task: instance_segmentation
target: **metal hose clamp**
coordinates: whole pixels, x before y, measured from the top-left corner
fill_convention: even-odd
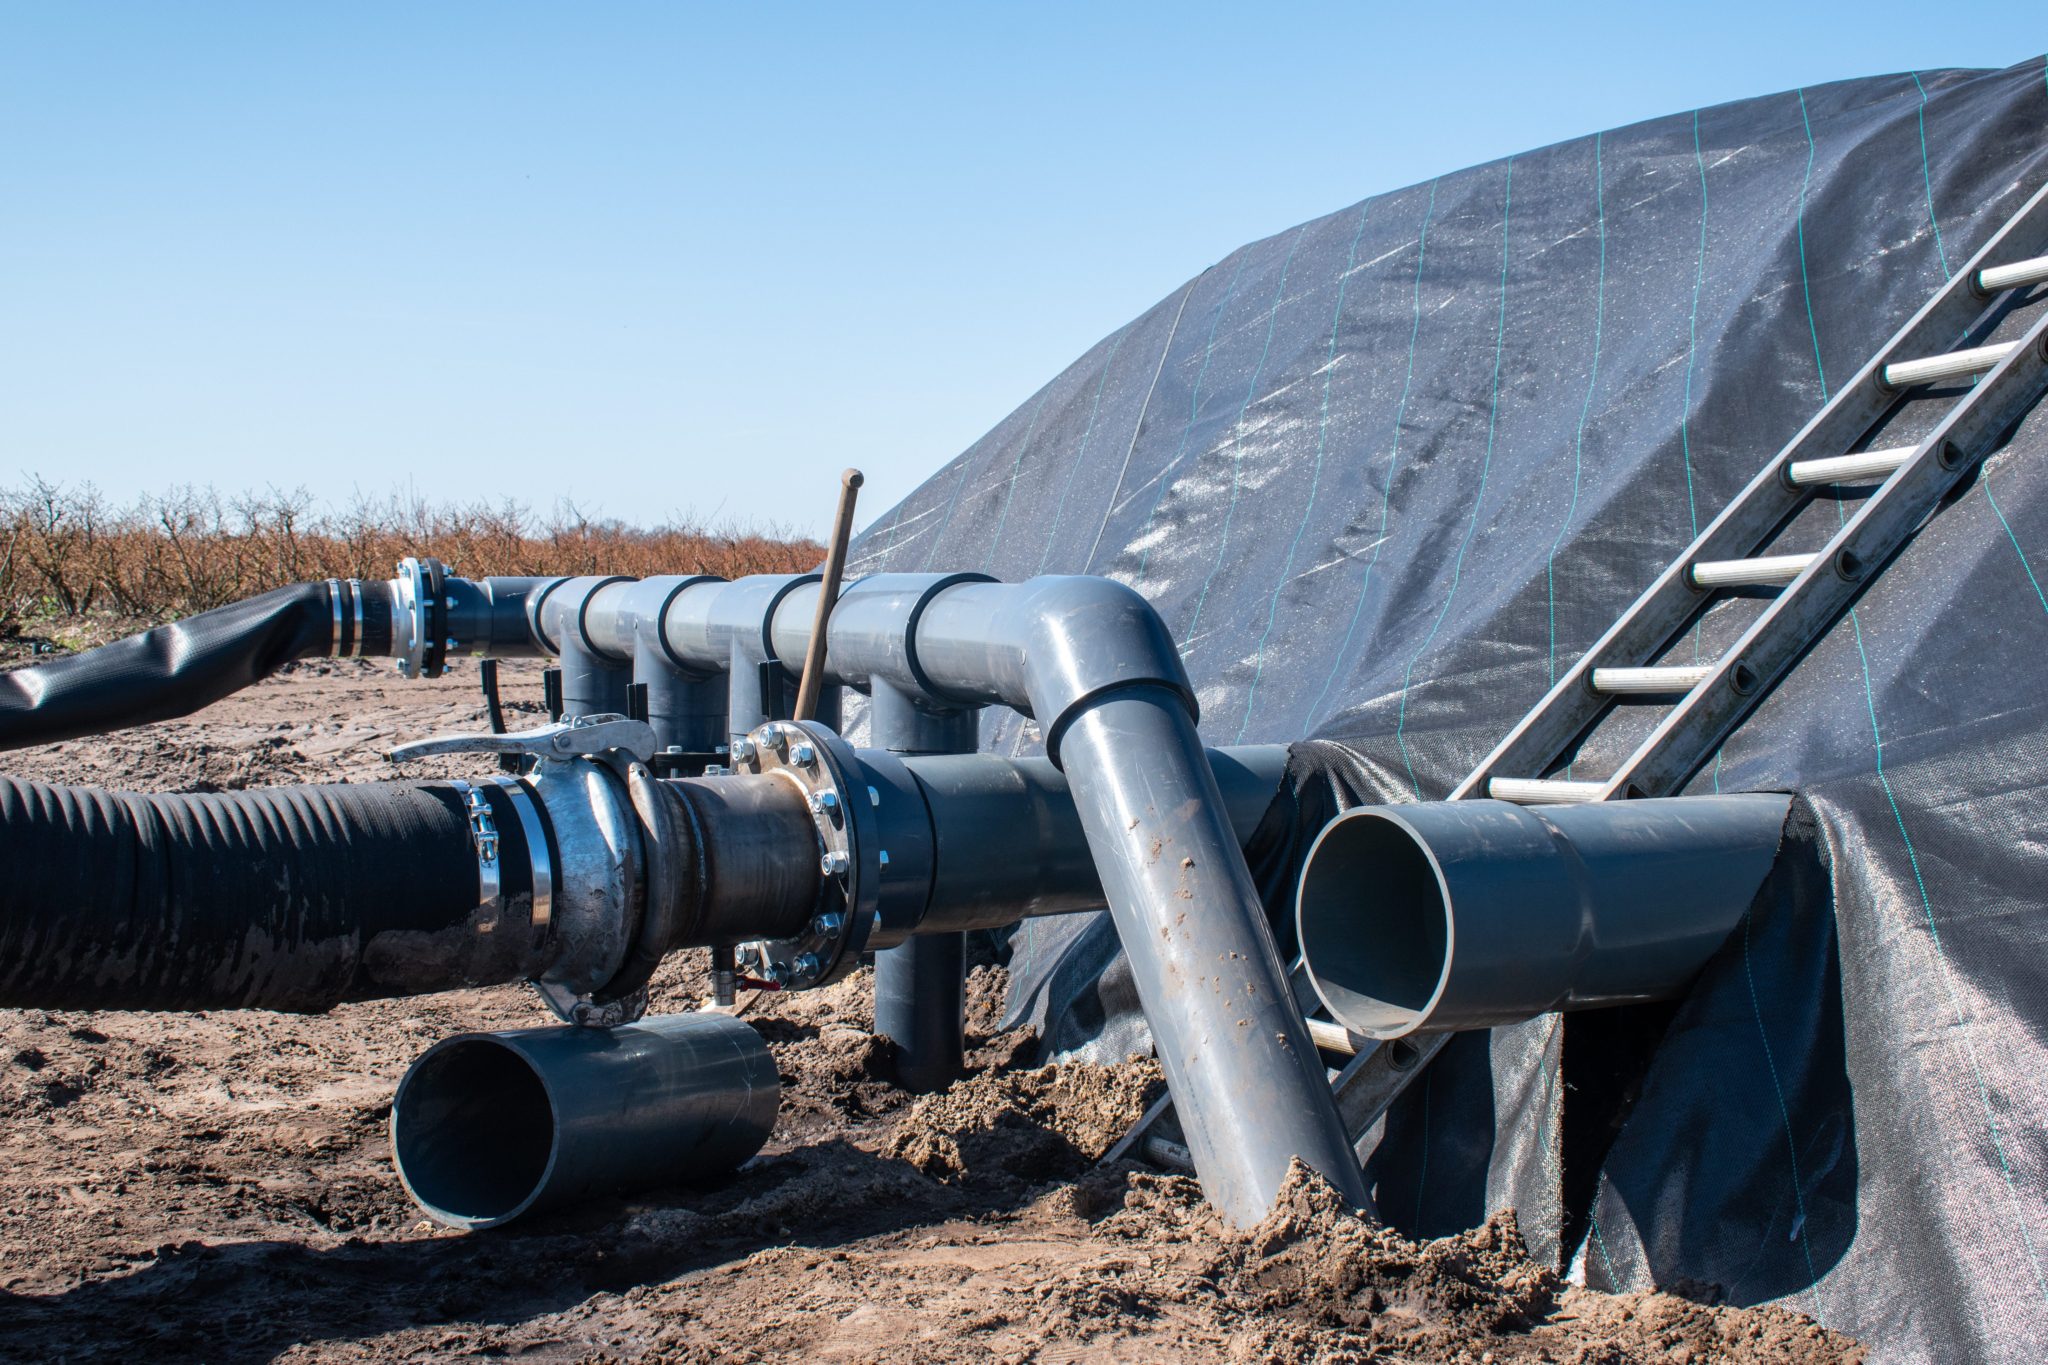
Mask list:
[[[502,890],[499,835],[487,799],[483,793],[465,781],[455,780],[450,784],[462,795],[478,865],[479,907],[492,907],[500,901]]]
[[[356,658],[365,657],[365,618],[364,585],[361,579],[351,578],[347,580],[351,596],[353,633],[351,654]]]
[[[338,658],[344,656],[344,621],[341,584],[338,579],[329,578],[326,583],[330,598],[332,618],[331,642],[328,656]]]
[[[544,928],[551,924],[554,878],[546,831],[537,809],[537,797],[530,784],[520,777],[502,776],[490,780],[505,793],[519,823],[529,851],[532,891],[531,923],[536,928]]]

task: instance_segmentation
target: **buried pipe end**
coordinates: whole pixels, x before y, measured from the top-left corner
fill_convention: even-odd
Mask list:
[[[414,1063],[399,1084],[390,1115],[394,1162],[405,1189],[432,1219],[470,1231],[491,1228],[584,1198],[697,1181],[726,1173],[754,1156],[769,1135],[779,1104],[779,1077],[766,1045],[746,1023],[717,1013],[655,1017],[610,1030],[571,1026],[461,1035],[434,1045]]]
[[[1297,900],[1297,934],[1313,988],[1333,1017],[1354,1033],[1386,1042],[1415,1032],[1427,1022],[1444,996],[1455,949],[1456,929],[1449,888],[1425,841],[1399,815],[1387,810],[1361,810],[1342,814],[1322,828],[1305,859]]]
[[[1333,1017],[1355,1033],[1384,1041],[1415,1033],[1496,1027],[1555,1011],[1667,999],[1681,993],[1747,910],[1774,864],[1790,800],[1784,795],[1760,794],[1627,801],[1529,809],[1488,799],[1359,809],[1339,815],[1321,830],[1305,861],[1297,896],[1298,941],[1312,986]]]

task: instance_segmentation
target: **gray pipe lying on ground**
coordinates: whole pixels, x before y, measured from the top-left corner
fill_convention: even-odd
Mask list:
[[[751,1025],[720,1013],[657,1016],[606,1030],[569,1026],[459,1035],[436,1044],[418,1059],[402,1078],[392,1106],[391,1127],[395,1165],[407,1191],[436,1221],[479,1230],[605,1193],[689,1183],[724,1174],[754,1156],[771,1132],[779,1105],[779,1075],[769,1050]]]
[[[1765,794],[1657,799],[1526,808],[1490,799],[1362,808],[1339,814],[1318,836],[1304,865],[1296,904],[1299,941],[1311,984],[1336,1020],[1355,1033],[1385,1041],[1412,1033],[1489,1028],[1554,1011],[1670,998],[1681,993],[1746,912],[1773,865],[1790,803],[1788,796]]]

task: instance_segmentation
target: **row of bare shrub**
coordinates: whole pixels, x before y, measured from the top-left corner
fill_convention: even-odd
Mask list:
[[[226,497],[209,488],[181,487],[124,505],[112,502],[89,484],[66,487],[36,478],[20,489],[0,489],[0,634],[16,630],[24,620],[99,612],[164,620],[242,599],[282,585],[329,578],[387,578],[403,555],[433,556],[467,576],[700,573],[724,575],[808,570],[823,556],[817,542],[767,529],[734,530],[683,524],[642,527],[584,516],[566,502],[544,517],[517,503],[438,508],[417,499],[360,500],[339,512],[322,510],[304,490]]]

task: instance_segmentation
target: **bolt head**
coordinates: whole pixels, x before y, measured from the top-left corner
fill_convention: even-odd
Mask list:
[[[880,793],[876,787],[869,785],[867,788],[867,794],[872,807],[879,807],[881,803]]]
[[[791,747],[789,753],[790,761],[801,766],[810,767],[816,760],[816,753],[814,747],[806,742],[800,742]]]
[[[814,799],[818,810],[827,814],[837,811],[839,807],[839,800],[835,791],[825,790],[816,793]]]
[[[836,912],[826,911],[814,916],[810,924],[811,932],[820,937],[830,937],[838,933],[844,923],[844,916]]]
[[[823,854],[820,861],[821,871],[828,876],[842,875],[848,870],[850,863],[847,853],[841,850],[832,850]]]
[[[762,728],[760,743],[779,752],[786,748],[788,743],[788,736],[780,726],[771,724]]]
[[[878,850],[878,865],[882,867],[886,867],[890,865],[890,857],[887,849]]]
[[[816,954],[806,953],[796,958],[791,965],[797,980],[814,980],[821,974],[822,964]]]
[[[787,985],[791,977],[790,966],[780,961],[772,961],[761,972],[763,978],[778,986]]]
[[[751,760],[755,753],[755,746],[752,740],[746,737],[742,737],[730,746],[730,756],[734,763],[744,763]]]

